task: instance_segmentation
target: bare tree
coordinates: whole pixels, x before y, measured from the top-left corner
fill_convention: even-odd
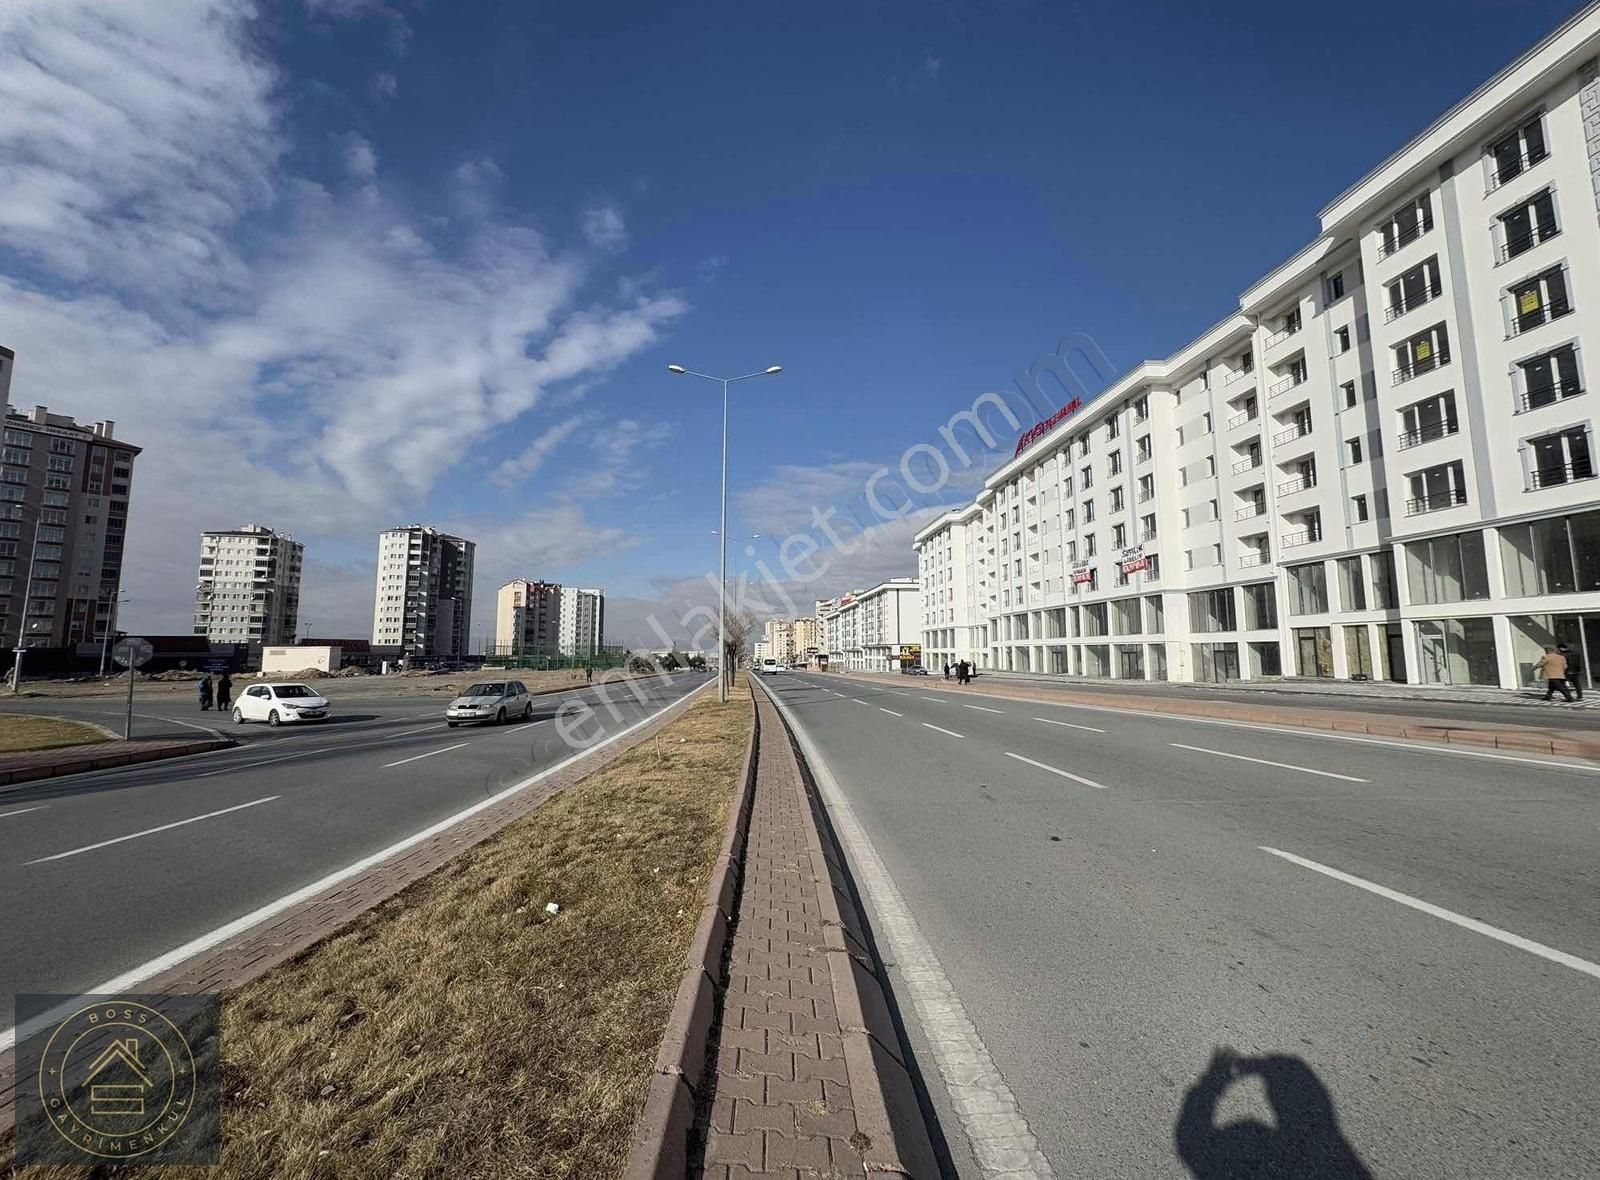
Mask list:
[[[735,612],[729,611],[726,617],[726,636],[724,650],[722,654],[720,675],[729,687],[733,685],[734,670],[748,645],[750,638],[757,630],[757,621],[753,613],[747,609]]]

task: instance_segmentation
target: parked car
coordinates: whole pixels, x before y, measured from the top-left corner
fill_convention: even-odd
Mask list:
[[[917,676],[925,676],[929,675],[929,671],[925,666],[919,665],[908,665],[903,668],[905,674]]]
[[[298,683],[258,683],[250,686],[236,699],[232,712],[232,720],[239,725],[247,721],[263,721],[274,727],[287,723],[324,720],[332,713],[329,701],[307,685]]]
[[[512,719],[526,720],[531,716],[532,702],[525,685],[516,679],[481,683],[470,686],[447,707],[446,714],[447,726],[452,727],[466,723],[482,723],[503,724]]]

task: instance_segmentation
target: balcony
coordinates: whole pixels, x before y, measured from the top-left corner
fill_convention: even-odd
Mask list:
[[[1486,196],[1495,192],[1505,184],[1522,175],[1549,156],[1548,148],[1541,144],[1529,150],[1525,150],[1515,157],[1495,155],[1495,161],[1485,192]]]
[[[1386,309],[1384,316],[1386,323],[1391,322],[1408,312],[1433,300],[1442,294],[1442,283],[1436,279],[1409,301],[1403,295]]]
[[[1262,461],[1261,456],[1257,455],[1252,457],[1241,460],[1232,465],[1231,472],[1236,475],[1241,474],[1262,465]]]
[[[1319,542],[1323,539],[1320,524],[1283,535],[1280,539],[1280,548],[1287,549],[1302,546]]]
[[[1157,534],[1155,530],[1142,530],[1139,534],[1139,539],[1140,543],[1146,543],[1155,539]]]
[[[1306,372],[1295,372],[1267,387],[1267,394],[1269,398],[1275,397],[1306,382],[1308,378]]]
[[[1240,381],[1253,377],[1255,372],[1253,366],[1245,368],[1242,368],[1234,371],[1227,376],[1223,383],[1223,388],[1229,387]]]
[[[1544,466],[1533,470],[1530,477],[1531,489],[1541,489],[1596,477],[1596,471],[1593,462],[1586,457],[1565,464]]]
[[[1571,313],[1574,309],[1569,299],[1563,298],[1553,299],[1546,305],[1536,310],[1514,316],[1506,339],[1512,339],[1545,324]]]
[[[1459,433],[1459,423],[1452,418],[1425,425],[1415,430],[1401,434],[1398,441],[1398,449],[1403,450]]]
[[[1579,395],[1584,392],[1581,382],[1576,377],[1564,378],[1531,388],[1519,395],[1516,412],[1520,414],[1549,405],[1566,398]]]
[[[1255,407],[1227,419],[1227,429],[1231,430],[1259,418],[1259,410]]]
[[[1377,256],[1380,260],[1390,257],[1434,228],[1430,218],[1400,230],[1391,240],[1380,242],[1377,251]]]
[[[1451,357],[1448,349],[1440,349],[1436,353],[1393,370],[1392,375],[1392,386],[1402,384],[1428,372],[1449,365]]]
[[[1446,509],[1468,503],[1465,489],[1452,489],[1405,501],[1404,515],[1408,517]]]
[[[1239,566],[1244,568],[1255,567],[1267,564],[1270,559],[1269,554],[1265,551],[1243,553],[1239,560]]]
[[[1496,266],[1501,265],[1560,235],[1560,229],[1551,225],[1541,226],[1536,225],[1525,232],[1508,238],[1496,251]]]
[[[1265,503],[1249,505],[1236,511],[1233,518],[1236,521],[1242,521],[1265,515],[1266,511]]]
[[[1276,486],[1276,494],[1280,497],[1286,496],[1315,487],[1317,483],[1315,474],[1299,476]]]
[[[1309,424],[1305,425],[1296,424],[1292,427],[1273,436],[1271,441],[1274,446],[1280,446],[1306,436],[1312,432],[1312,428]]]
[[[1271,348],[1291,338],[1301,330],[1301,323],[1294,323],[1269,336],[1266,340],[1265,344],[1267,348]]]

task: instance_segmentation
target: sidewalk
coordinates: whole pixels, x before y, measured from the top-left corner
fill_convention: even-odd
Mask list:
[[[937,1175],[936,1163],[858,913],[831,833],[819,822],[817,801],[805,782],[785,725],[763,690],[757,693],[761,737],[740,897],[719,1011],[720,1028],[698,1112],[704,1152],[690,1174],[718,1179],[750,1176]]]
[[[949,692],[1086,705],[1098,708],[1211,718],[1317,730],[1347,732],[1600,761],[1600,735],[1592,731],[1467,719],[1461,720],[1406,716],[1397,706],[1377,711],[1295,707],[1291,697],[1279,701],[1239,702],[1122,690],[1094,692],[1078,688],[1062,688],[1046,681],[985,674],[968,687],[934,676],[916,678],[917,688]],[[901,679],[889,673],[842,673],[845,677],[876,683]]]
[[[236,743],[220,734],[213,738],[116,740],[77,746],[65,746],[0,756],[0,791],[10,784],[18,784],[87,771],[99,770],[229,748]]]

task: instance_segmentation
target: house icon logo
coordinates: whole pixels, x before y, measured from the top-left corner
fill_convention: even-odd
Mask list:
[[[40,1105],[52,1128],[78,1150],[108,1160],[135,1160],[157,1150],[179,1132],[194,1108],[196,1080],[193,1050],[178,1026],[158,1009],[136,1002],[120,1001],[83,1007],[54,1028],[39,1060],[37,1081]]]

